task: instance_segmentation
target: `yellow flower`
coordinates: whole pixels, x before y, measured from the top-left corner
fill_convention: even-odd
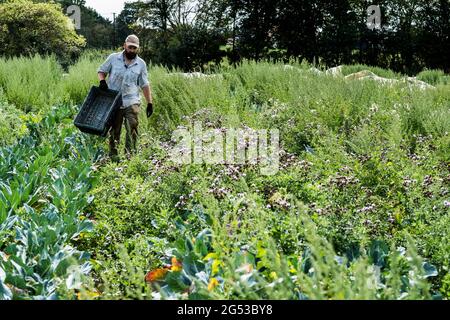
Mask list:
[[[220,260],[214,260],[212,266],[212,275],[216,275],[219,271],[219,268],[222,264]]]
[[[211,259],[215,259],[217,258],[217,254],[215,253],[210,253],[202,260],[207,261]]]
[[[83,292],[78,292],[76,295],[78,300],[91,300],[96,298],[100,296],[100,293],[96,291],[85,291]]]
[[[171,262],[172,262],[171,271],[177,272],[182,270],[182,263],[178,261],[176,257],[172,257]]]
[[[211,278],[209,283],[208,286],[208,291],[210,291],[214,289],[215,287],[219,285],[219,283],[217,279],[215,278]]]

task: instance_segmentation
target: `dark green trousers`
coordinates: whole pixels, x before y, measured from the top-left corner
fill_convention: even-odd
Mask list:
[[[116,113],[110,133],[110,156],[118,156],[118,147],[120,143],[120,139],[121,131],[123,123],[125,123],[126,132],[125,153],[130,154],[134,153],[136,149],[138,134],[138,126],[139,124],[138,117],[140,110],[140,104],[136,104],[123,109],[119,109]]]

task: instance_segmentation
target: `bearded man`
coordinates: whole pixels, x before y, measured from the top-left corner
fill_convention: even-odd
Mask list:
[[[121,52],[111,54],[98,70],[98,75],[100,82],[100,89],[105,90],[112,89],[120,92],[122,96],[122,105],[115,115],[110,133],[110,157],[114,160],[118,159],[118,148],[123,123],[125,122],[126,134],[125,153],[129,155],[135,152],[137,143],[139,122],[138,117],[141,105],[140,90],[141,89],[147,102],[146,114],[148,119],[152,115],[153,111],[152,97],[146,62],[137,55],[139,47],[139,38],[135,35],[129,35],[126,39]],[[105,79],[108,75],[108,80]]]

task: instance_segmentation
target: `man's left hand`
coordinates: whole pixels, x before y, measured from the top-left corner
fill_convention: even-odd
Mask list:
[[[147,111],[146,109],[147,117],[148,119],[153,113],[153,107],[152,103],[148,103],[147,106]]]

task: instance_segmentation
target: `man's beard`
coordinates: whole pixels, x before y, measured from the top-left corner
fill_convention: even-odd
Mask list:
[[[137,54],[138,53],[129,52],[125,51],[125,56],[130,60],[132,60],[136,58]]]

